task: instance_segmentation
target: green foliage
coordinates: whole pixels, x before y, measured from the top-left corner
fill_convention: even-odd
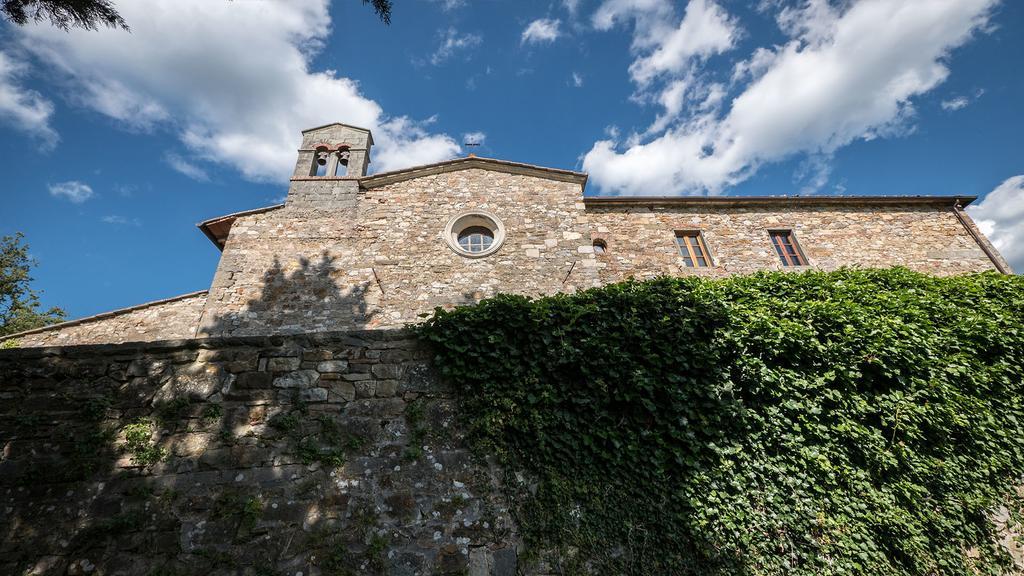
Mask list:
[[[509,475],[519,524],[531,551],[556,554],[562,573],[641,574],[774,574],[819,575],[1000,574],[1008,572],[1008,555],[999,547],[991,513],[1008,500],[1024,472],[1024,278],[991,274],[936,278],[898,268],[889,270],[759,274],[725,279],[671,278],[633,282],[535,300],[505,295],[453,311],[438,310],[418,331],[435,349],[437,367],[460,390],[460,411],[476,450],[499,456],[508,471],[525,471],[525,487]]]
[[[32,289],[30,285],[33,279],[30,275],[31,268],[37,263],[29,256],[29,246],[23,243],[23,235],[19,232],[13,236],[3,236],[0,240],[0,336],[24,331],[62,321],[66,315],[62,309],[54,307],[44,311],[40,309],[39,292]],[[10,347],[11,343],[3,346]]]
[[[235,490],[226,490],[220,494],[214,502],[210,515],[215,519],[225,519],[234,521],[237,525],[236,540],[240,540],[249,535],[262,516],[264,509],[262,500],[256,495],[247,496]]]
[[[184,419],[188,416],[194,401],[187,397],[178,397],[171,400],[156,403],[154,407],[154,416],[158,424],[165,428],[174,428]]]
[[[82,402],[81,409],[81,413],[84,420],[90,422],[98,422],[104,419],[107,411],[111,406],[113,402],[109,396],[104,395],[89,398]]]
[[[286,433],[295,430],[299,424],[299,415],[294,412],[285,413],[281,412],[270,418],[268,425],[275,429]]]
[[[133,423],[126,425],[123,430],[125,439],[125,450],[131,454],[135,463],[141,466],[150,466],[164,459],[167,455],[166,450],[160,447],[152,440],[153,428],[152,421],[141,419]]]
[[[94,429],[74,429],[66,431],[65,444],[71,447],[68,461],[61,471],[62,479],[68,481],[76,481],[85,479],[100,471],[103,465],[109,461],[113,455],[112,445],[116,436],[116,428],[99,426]],[[88,406],[85,414],[90,414]]]
[[[332,469],[345,465],[347,452],[364,448],[367,442],[366,438],[353,434],[345,434],[338,425],[335,419],[327,415],[322,415],[316,419],[317,433],[303,433],[302,420],[303,409],[286,413],[279,413],[270,418],[268,425],[288,435],[296,454],[302,462],[307,465],[317,462]]]
[[[386,552],[388,541],[386,537],[375,532],[370,538],[365,555],[367,559],[369,567],[376,573],[382,573],[385,569],[387,565]]]
[[[409,429],[409,437],[408,446],[403,450],[401,458],[403,462],[411,463],[420,459],[423,455],[423,445],[427,438],[428,431],[424,423],[425,409],[424,402],[419,399],[415,399],[407,404],[404,412],[407,425]]]
[[[90,30],[97,30],[99,25],[122,29],[128,32],[128,26],[116,10],[111,0],[0,0],[0,10],[9,21],[20,26],[26,25],[29,21],[38,22],[48,20],[50,24],[65,31],[69,31],[72,27]]]
[[[217,403],[210,403],[205,406],[201,417],[206,421],[214,421],[220,419],[223,415],[223,408],[221,404]]]

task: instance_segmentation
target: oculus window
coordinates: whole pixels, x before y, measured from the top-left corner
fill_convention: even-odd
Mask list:
[[[448,246],[459,255],[471,258],[478,258],[487,256],[497,251],[505,240],[505,228],[499,219],[490,213],[473,211],[457,215],[451,219],[445,229],[443,236]]]

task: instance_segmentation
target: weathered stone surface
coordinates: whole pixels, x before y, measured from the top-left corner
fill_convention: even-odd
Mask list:
[[[187,338],[195,337],[201,314],[206,302],[207,292],[203,291],[168,300],[145,304],[119,311],[40,330],[17,338],[19,346],[56,346],[76,344],[135,342]]]
[[[299,357],[273,357],[268,359],[267,366],[267,370],[275,372],[281,372],[298,370],[300,366],[301,360]]]
[[[219,365],[195,363],[175,368],[175,375],[160,388],[154,397],[155,402],[167,402],[182,398],[205,398],[220,390],[229,376]]]
[[[348,367],[348,362],[344,360],[333,360],[331,361],[326,361],[318,363],[317,367],[317,371],[323,373],[335,373],[344,372]]]
[[[475,466],[451,418],[449,392],[422,363],[394,380],[371,378],[375,368],[394,350],[418,353],[403,335],[384,331],[374,333],[301,335],[270,339],[248,338],[79,348],[0,350],[0,545],[0,574],[152,574],[174,565],[180,574],[323,574],[323,558],[333,550],[346,549],[352,574],[368,573],[366,529],[385,536],[382,574],[466,574],[516,575],[518,537],[500,488],[501,472]],[[280,374],[255,371],[257,359],[312,358],[319,364],[326,357],[358,359],[361,380],[320,380],[315,369],[301,369]],[[405,420],[406,401],[395,393],[416,387],[432,389],[423,398],[426,427],[444,429],[444,434],[428,435],[420,461],[403,460],[411,428]],[[120,452],[125,424],[158,420],[150,436],[161,461],[141,466],[133,454]],[[152,401],[161,390],[199,391],[186,402],[157,414]],[[108,398],[110,405],[99,422],[75,416],[83,400]],[[491,510],[490,520],[510,529],[499,534],[483,528],[480,510]],[[226,367],[242,358],[253,359],[249,370],[230,375]],[[128,368],[135,374],[126,385],[107,375]],[[85,455],[75,447],[95,436],[99,443]],[[467,479],[478,476],[489,478],[478,492]],[[208,379],[235,378],[223,387],[205,385]],[[113,440],[97,434],[107,429],[122,432]],[[38,426],[53,428],[52,434],[39,435]],[[370,394],[357,400],[357,385]],[[521,574],[539,574],[526,566]]]
[[[316,382],[319,378],[319,374],[313,370],[300,370],[283,375],[274,379],[273,386],[279,388],[304,388],[309,386]]]
[[[328,390],[324,388],[311,388],[302,390],[301,397],[304,402],[325,402],[328,398]]]

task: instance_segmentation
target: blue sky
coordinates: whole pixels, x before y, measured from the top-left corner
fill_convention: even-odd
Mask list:
[[[1024,158],[1019,141],[1024,122],[1024,2],[993,0],[590,0],[510,1],[408,0],[396,3],[392,25],[385,26],[357,0],[286,2],[198,0],[114,1],[133,31],[63,32],[48,27],[0,25],[0,153],[5,173],[0,233],[24,232],[40,265],[34,273],[47,305],[60,305],[77,317],[208,287],[220,253],[193,225],[210,217],[278,202],[285,194],[301,129],[337,120],[373,129],[377,144],[371,171],[381,171],[464,155],[466,139],[483,141],[477,154],[591,173],[587,194],[967,194],[983,196],[971,213],[1018,270],[1024,267]]]

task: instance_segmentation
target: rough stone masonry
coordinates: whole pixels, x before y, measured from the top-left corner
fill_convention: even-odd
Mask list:
[[[336,574],[468,574],[474,576],[508,576],[541,572],[518,564],[516,530],[505,504],[501,475],[466,449],[449,393],[432,375],[423,348],[401,331],[376,331],[295,336],[180,340],[160,343],[1,350],[0,364],[0,574],[89,574],[104,575],[189,574],[303,575]]]
[[[286,203],[210,219],[199,227],[223,253],[209,290],[10,336],[5,345],[34,346],[143,341],[206,336],[286,334],[404,326],[438,306],[451,307],[503,292],[536,295],[568,292],[634,277],[698,274],[711,276],[786,268],[769,235],[785,231],[799,248],[804,261],[793,269],[832,269],[844,266],[881,267],[900,265],[928,273],[951,274],[989,270],[1010,271],[1007,264],[961,208],[974,199],[962,196],[662,197],[608,197],[584,196],[587,174],[500,160],[470,157],[367,176],[373,142],[369,131],[337,123],[304,131]],[[678,241],[679,234],[699,234],[707,253],[707,267],[689,266]],[[481,251],[471,252],[459,243],[475,237]]]

